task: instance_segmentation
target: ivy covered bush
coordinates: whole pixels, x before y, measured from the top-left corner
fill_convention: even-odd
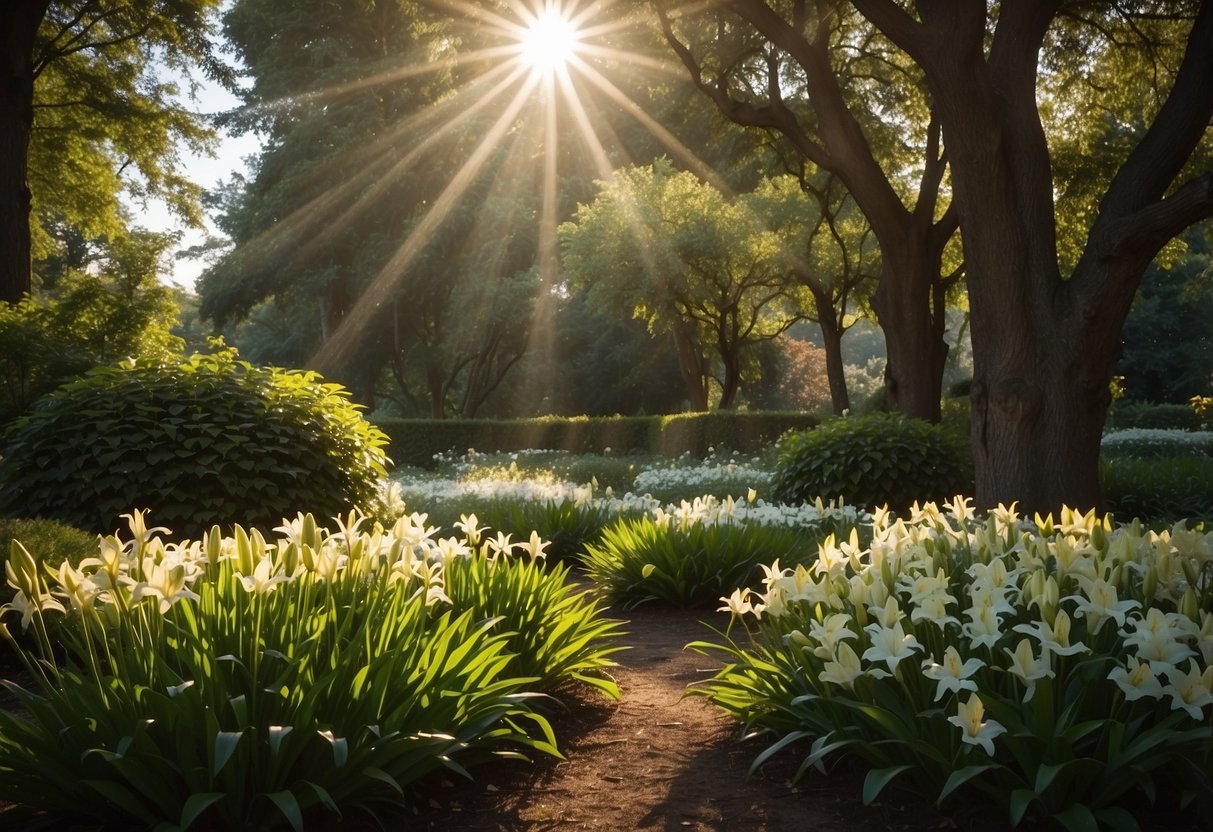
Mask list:
[[[106,532],[115,528],[121,515],[137,505],[150,508],[154,522],[194,538],[214,523],[271,527],[302,508],[326,518],[355,507],[370,509],[385,471],[385,436],[362,417],[341,386],[324,382],[316,373],[257,367],[239,360],[233,349],[195,356],[176,363],[142,361],[98,368],[47,397],[7,432],[0,455],[0,513],[54,519],[84,529]]]
[[[828,501],[840,498],[857,507],[873,508],[885,505],[900,511],[917,501],[942,500],[955,493],[972,493],[972,463],[970,453],[962,438],[947,429],[898,414],[880,412],[826,422],[818,428],[791,435],[783,442],[772,486],[773,499],[787,503],[811,502],[819,497]]]

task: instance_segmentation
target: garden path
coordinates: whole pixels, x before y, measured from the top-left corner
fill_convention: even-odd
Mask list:
[[[444,784],[424,797],[432,807],[417,817],[426,829],[478,832],[537,832],[541,830],[656,830],[660,832],[760,830],[767,832],[852,832],[858,830],[999,829],[1002,825],[988,817],[957,819],[942,816],[931,807],[898,797],[865,808],[860,801],[862,774],[855,772],[806,777],[793,787],[789,780],[800,760],[794,752],[747,779],[748,766],[764,745],[739,742],[737,724],[699,698],[682,698],[687,685],[705,679],[719,666],[715,659],[681,649],[685,644],[711,635],[700,620],[725,624],[711,613],[640,608],[625,614],[630,622],[614,674],[622,691],[622,702],[612,703],[588,695],[554,723],[566,760],[476,768],[474,784]]]

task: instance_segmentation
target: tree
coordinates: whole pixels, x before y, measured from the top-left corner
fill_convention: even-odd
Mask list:
[[[170,332],[178,317],[172,289],[157,282],[160,264],[172,240],[169,236],[141,230],[114,240],[95,241],[82,238],[67,226],[58,230],[69,237],[58,249],[75,253],[52,264],[40,263],[40,270],[45,276],[43,290],[13,305],[0,304],[0,423],[24,414],[35,400],[95,366],[114,363],[127,358],[165,358],[181,354],[182,340]]]
[[[116,234],[126,226],[116,197],[123,188],[137,197],[161,196],[186,217],[198,220],[198,189],[175,172],[178,142],[203,150],[213,133],[176,101],[177,85],[160,77],[164,68],[185,73],[199,66],[211,77],[225,80],[229,71],[212,57],[209,16],[220,0],[10,0],[0,6],[0,192],[0,300],[16,304],[32,287],[31,260],[45,255],[53,237],[43,231],[43,218],[57,218],[78,226],[89,238]]]
[[[856,0],[848,5],[866,18],[872,35],[896,46],[897,61],[911,71],[900,84],[929,91],[932,116],[914,119],[941,130],[965,255],[974,361],[973,428],[978,504],[1019,501],[1021,509],[1051,511],[1064,503],[1084,508],[1099,505],[1098,468],[1099,444],[1124,322],[1147,265],[1174,236],[1213,213],[1213,179],[1201,150],[1213,113],[1213,2],[1043,2],[990,4],[983,1],[903,4],[890,0]],[[840,4],[795,2],[785,12],[764,2],[736,2],[727,7],[802,63],[822,52],[805,53],[806,32],[833,32],[844,11]],[[1100,137],[1109,166],[1053,166],[1050,137],[1077,131]],[[1072,189],[1080,194],[1071,205],[1084,209],[1060,223],[1058,205]],[[851,181],[846,182],[880,236],[880,223]]]
[[[856,320],[856,309],[870,303],[870,297],[879,275],[879,253],[869,225],[835,177],[827,175],[814,177],[783,176],[764,180],[746,200],[752,211],[778,236],[788,261],[788,268],[793,279],[808,291],[812,302],[804,304],[808,318],[818,323],[821,332],[833,411],[839,415],[850,408],[841,345],[842,337]]]
[[[1195,395],[1207,395],[1213,388],[1213,289],[1208,280],[1213,274],[1210,270],[1210,245],[1206,234],[1191,231],[1184,236],[1188,250],[1182,260],[1167,268],[1154,264],[1142,282],[1126,322],[1123,333],[1124,351],[1115,373],[1124,377],[1124,392],[1127,399],[1187,404]]]
[[[801,317],[789,298],[776,237],[763,229],[741,201],[728,201],[718,190],[687,172],[675,172],[668,161],[660,160],[651,166],[620,169],[601,189],[593,204],[580,206],[573,220],[561,226],[562,268],[574,285],[588,287],[592,303],[643,319],[654,333],[668,334],[674,342],[693,410],[707,410],[713,360],[720,363],[720,408],[731,408],[740,387],[747,348],[778,336]]]
[[[942,378],[948,349],[944,337],[947,294],[963,272],[943,270],[945,250],[956,229],[957,214],[942,191],[948,160],[941,150],[940,124],[932,115],[932,105],[910,62],[854,12],[835,2],[730,2],[668,10],[666,1],[654,0],[666,39],[698,87],[734,122],[778,135],[790,169],[818,169],[839,178],[869,221],[881,250],[881,276],[870,303],[885,333],[888,357],[886,380],[891,406],[911,416],[939,421]]]

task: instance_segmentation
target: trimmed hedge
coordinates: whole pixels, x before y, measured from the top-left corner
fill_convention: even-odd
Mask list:
[[[1192,431],[1198,431],[1202,429],[1201,419],[1191,404],[1158,404],[1136,401],[1124,401],[1116,404],[1108,414],[1106,428],[1111,429],[1128,429],[1132,428],[1153,429],[1174,429]]]
[[[754,453],[768,446],[789,430],[803,430],[817,425],[820,420],[813,414],[789,412],[746,412],[720,411],[640,417],[544,417],[510,420],[486,420],[382,419],[376,424],[390,439],[388,455],[398,465],[433,467],[435,454],[472,448],[485,452],[505,452],[533,449],[563,450],[572,453],[636,452],[658,454],[673,458],[685,453],[703,457],[712,448]]]

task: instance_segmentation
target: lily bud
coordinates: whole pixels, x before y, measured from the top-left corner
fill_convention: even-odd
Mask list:
[[[1181,612],[1194,622],[1200,623],[1199,609],[1197,597],[1194,589],[1190,586],[1186,591],[1180,602],[1179,608]]]

